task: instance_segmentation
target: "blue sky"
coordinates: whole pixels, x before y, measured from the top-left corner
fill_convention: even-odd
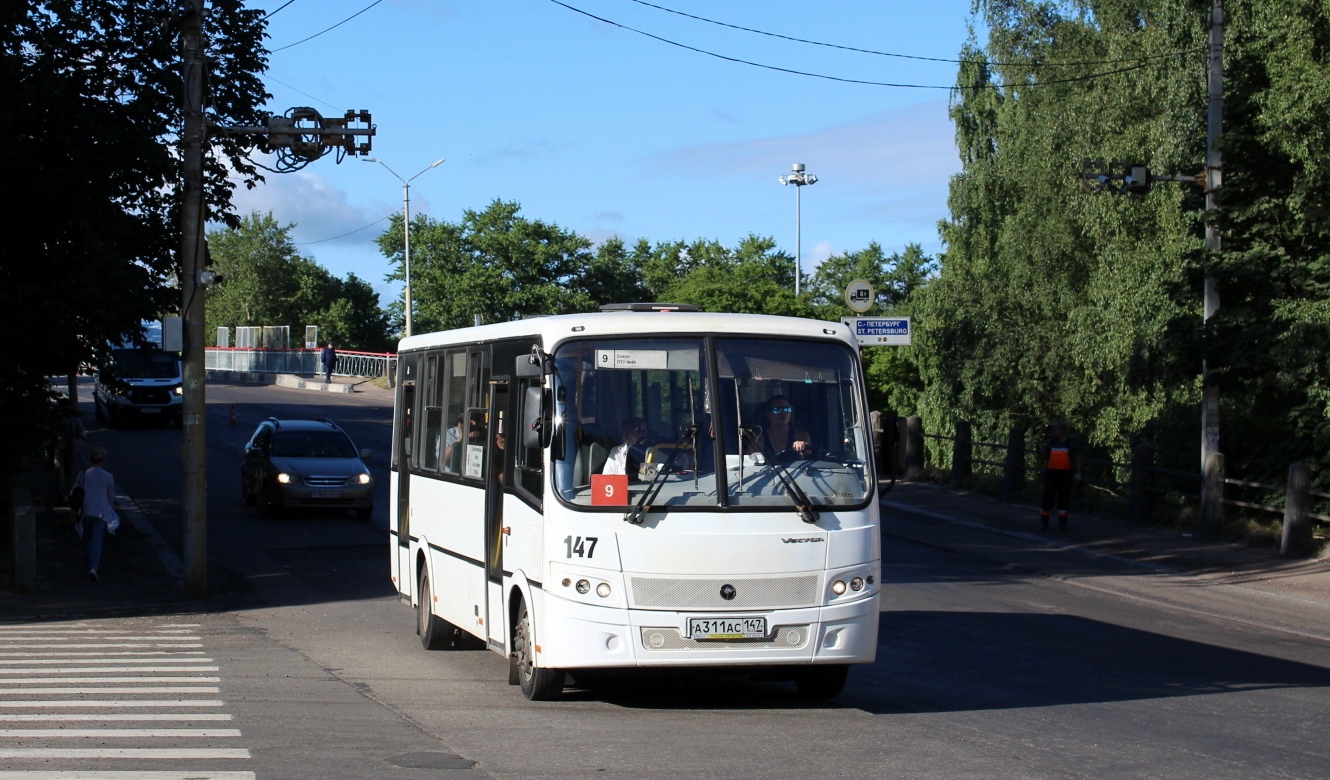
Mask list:
[[[758,68],[690,51],[587,17],[549,0],[383,0],[339,28],[271,55],[268,85],[275,114],[302,105],[335,117],[350,109],[369,109],[378,128],[371,153],[406,178],[442,157],[447,162],[413,180],[411,212],[451,221],[498,198],[520,202],[524,216],[550,221],[598,242],[616,234],[627,240],[714,239],[731,246],[750,233],[773,237],[783,250],[794,252],[795,192],[776,181],[799,161],[820,181],[802,192],[802,242],[806,273],[829,254],[857,250],[875,240],[891,252],[917,242],[930,252],[939,249],[935,222],[946,216],[947,179],[959,169],[944,89],[911,89],[848,83]],[[401,289],[384,281],[388,263],[372,242],[401,207],[402,185],[380,166],[348,156],[339,166],[331,154],[295,174],[267,174],[268,184],[236,194],[239,213],[259,210],[291,224],[300,249],[339,277],[352,272],[374,285],[384,302]],[[651,0],[667,9],[772,33],[881,52],[954,59],[966,37],[970,0],[824,0]],[[687,46],[779,68],[865,81],[949,86],[955,79],[955,65],[850,52],[739,31],[661,11],[633,0],[562,0],[577,9]],[[270,50],[296,43],[363,10],[374,0],[295,0],[270,17]],[[252,0],[252,7],[274,12],[286,0]]]

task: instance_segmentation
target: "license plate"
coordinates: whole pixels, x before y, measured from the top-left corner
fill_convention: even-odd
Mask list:
[[[310,496],[311,499],[339,499],[343,498],[343,491],[311,491]]]
[[[703,639],[716,640],[765,638],[767,634],[767,622],[765,617],[748,617],[746,618],[689,618],[688,623],[689,637],[696,640]]]
[[[153,414],[160,413],[162,409],[155,407],[141,407],[140,409],[141,413],[149,414]]]

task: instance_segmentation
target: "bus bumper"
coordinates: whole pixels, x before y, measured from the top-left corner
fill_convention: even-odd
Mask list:
[[[582,604],[545,595],[537,625],[538,664],[548,668],[583,668],[758,665],[794,665],[814,663],[857,664],[874,662],[877,643],[879,606],[877,594],[857,601],[830,606],[748,613],[743,616],[766,616],[769,634],[765,639],[709,641],[691,639],[686,635],[689,617],[718,616],[714,613],[632,610]]]

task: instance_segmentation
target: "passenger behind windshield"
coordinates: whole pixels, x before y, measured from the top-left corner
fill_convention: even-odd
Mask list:
[[[810,434],[805,427],[794,422],[794,408],[789,399],[782,395],[774,395],[764,407],[766,423],[756,447],[749,446],[753,451],[760,452],[768,459],[780,458],[785,459],[811,457],[813,450]]]
[[[637,479],[642,458],[641,450],[636,446],[645,438],[646,428],[644,419],[640,417],[629,417],[621,423],[620,431],[622,443],[614,447],[607,457],[602,473],[609,475],[627,475],[632,479]]]

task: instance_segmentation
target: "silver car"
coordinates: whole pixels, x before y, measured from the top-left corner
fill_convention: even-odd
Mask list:
[[[358,519],[367,520],[372,516],[373,496],[373,479],[364,462],[373,456],[370,450],[357,451],[349,436],[331,420],[282,420],[271,417],[260,424],[246,446],[242,466],[242,494],[246,506],[259,505],[267,514],[274,514],[284,508],[353,508]]]

